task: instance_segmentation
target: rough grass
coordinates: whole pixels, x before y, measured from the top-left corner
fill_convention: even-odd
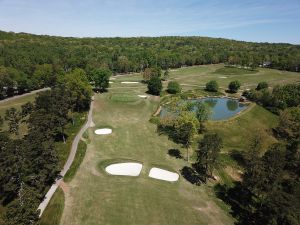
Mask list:
[[[211,121],[207,122],[207,127],[208,131],[213,132],[217,132],[222,136],[224,143],[224,151],[228,152],[235,151],[244,151],[248,150],[249,140],[251,137],[259,132],[264,136],[265,148],[276,141],[272,134],[272,128],[276,127],[278,122],[278,117],[260,106],[256,105],[248,111],[237,117],[235,119],[231,119],[227,121]]]
[[[159,136],[156,132],[156,126],[148,121],[157,107],[159,102],[150,98],[141,101],[133,106],[131,103],[115,102],[108,98],[107,94],[97,95],[95,99],[95,108],[93,114],[93,120],[97,127],[107,123],[114,128],[112,135],[100,136],[93,134],[94,128],[88,130],[91,142],[88,146],[86,155],[74,178],[69,184],[70,191],[66,199],[67,207],[64,211],[61,224],[87,224],[91,225],[102,224],[178,224],[232,224],[233,220],[229,214],[227,206],[217,200],[211,189],[205,186],[196,187],[182,178],[176,183],[171,183],[148,178],[148,174],[151,168],[158,165],[163,168],[178,172],[187,163],[183,160],[168,156],[168,150],[176,148],[185,153],[185,151],[164,136]],[[108,176],[103,169],[107,162],[112,162],[116,160],[129,158],[143,163],[143,168],[140,176],[133,179],[127,177],[113,176]],[[123,94],[133,94],[133,90],[128,90]],[[220,204],[225,208],[220,208]]]
[[[111,95],[110,99],[115,102],[134,102],[139,100],[139,97],[137,95],[129,94],[114,94],[112,95]]]
[[[76,153],[75,158],[70,168],[66,174],[63,179],[64,179],[65,182],[70,182],[72,180],[76,173],[79,167],[83,160],[86,153],[87,144],[83,141],[80,141],[77,148],[77,152]]]
[[[64,194],[61,188],[58,188],[57,190],[50,201],[41,218],[38,223],[38,225],[59,225],[64,208],[65,204],[64,205],[65,199]]]

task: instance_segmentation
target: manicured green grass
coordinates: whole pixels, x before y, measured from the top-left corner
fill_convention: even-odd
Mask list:
[[[217,65],[208,65],[198,66],[183,68],[178,69],[174,71],[170,71],[170,80],[175,80],[181,84],[186,84],[182,86],[184,91],[200,87],[204,88],[206,83],[211,80],[216,80],[223,91],[227,89],[229,83],[234,80],[238,80],[242,83],[241,90],[256,87],[259,82],[264,81],[268,82],[270,86],[287,83],[300,82],[300,74],[293,72],[281,71],[272,69],[258,68],[258,72],[251,71],[247,74],[248,70],[231,68],[226,68],[222,63]],[[233,69],[236,71],[228,76],[228,74],[229,69]]]
[[[212,189],[207,186],[194,186],[181,177],[178,182],[172,183],[152,179],[147,176],[153,165],[179,172],[187,163],[182,159],[175,159],[167,154],[169,149],[179,148],[184,155],[185,151],[172,142],[164,135],[160,136],[156,133],[156,126],[150,123],[149,119],[159,104],[159,99],[154,98],[144,99],[135,104],[128,102],[114,102],[107,96],[116,90],[110,90],[111,93],[96,95],[94,103],[93,121],[97,127],[107,124],[113,127],[113,133],[109,135],[94,135],[94,128],[88,130],[91,142],[88,146],[86,155],[74,178],[69,184],[69,193],[66,199],[67,207],[64,211],[61,224],[87,224],[91,225],[102,224],[188,224],[233,224],[233,220],[228,213],[228,208],[215,197]],[[143,168],[139,177],[130,177],[110,176],[105,171],[105,165],[120,159],[132,159],[143,163]],[[125,95],[135,93],[135,89],[123,91]],[[225,208],[220,208],[220,204]]]
[[[179,172],[184,166],[189,165],[185,160],[173,158],[167,154],[169,149],[180,149],[182,156],[186,154],[185,150],[171,141],[165,136],[156,134],[156,125],[148,121],[159,105],[159,97],[152,97],[135,101],[135,95],[145,93],[147,89],[145,84],[122,85],[121,81],[142,81],[142,74],[134,74],[129,76],[117,77],[111,86],[108,93],[97,95],[95,99],[95,108],[93,114],[93,120],[96,126],[88,131],[90,139],[87,149],[86,155],[73,180],[69,183],[70,193],[66,200],[67,207],[64,211],[61,224],[178,224],[233,224],[234,220],[229,214],[229,209],[224,203],[216,198],[212,186],[215,182],[208,185],[196,186],[191,184],[182,177],[175,184],[148,178],[148,173],[152,167],[156,166]],[[239,173],[236,168],[240,170],[240,166],[230,154],[235,151],[241,152],[247,150],[249,138],[260,130],[264,136],[266,147],[277,140],[272,136],[271,129],[276,126],[279,118],[260,106],[253,105],[247,110],[236,117],[226,121],[215,121],[207,122],[207,128],[209,132],[217,132],[223,137],[224,145],[221,157],[222,167],[214,172],[221,183],[231,184],[235,176]],[[190,90],[186,97],[211,95],[204,91],[205,85],[209,80],[217,80],[220,86],[220,92],[216,95],[223,95],[229,82],[236,79],[242,81],[242,89],[255,87],[259,81],[267,81],[271,86],[281,83],[291,83],[299,80],[299,74],[267,69],[259,69],[256,73],[237,70],[230,72],[234,75],[226,75],[222,64],[175,69],[170,71],[170,80],[177,80],[182,86],[184,91]],[[112,162],[117,162],[130,159],[143,163],[143,168],[139,177],[130,177],[110,176],[105,171],[105,166]],[[105,126],[111,127],[114,132],[110,135],[94,135],[94,129]],[[163,86],[167,87],[167,82],[163,82]],[[198,142],[194,141],[194,150]],[[195,155],[190,158],[195,160]]]
[[[240,68],[232,67],[223,67],[225,68],[220,68],[215,71],[214,73],[219,74],[228,75],[232,75],[249,74],[253,74],[259,72],[256,70],[252,70]]]
[[[127,94],[114,94],[110,96],[110,99],[115,102],[134,102],[140,100],[138,96],[137,95]]]
[[[50,201],[41,218],[38,223],[40,225],[59,225],[64,208],[65,204],[64,205],[65,199],[65,197],[63,192],[61,188],[58,188],[57,190]]]
[[[70,182],[72,180],[76,173],[79,167],[83,160],[86,153],[87,144],[83,141],[80,141],[77,148],[77,152],[76,153],[75,158],[70,168],[64,177],[64,181],[66,182]]]

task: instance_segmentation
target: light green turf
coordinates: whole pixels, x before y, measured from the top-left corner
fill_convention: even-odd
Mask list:
[[[130,76],[118,76],[110,86],[108,93],[96,95],[93,116],[95,127],[88,130],[91,141],[88,146],[86,155],[74,178],[69,184],[66,200],[66,208],[63,214],[61,225],[72,224],[163,224],[233,224],[233,220],[229,214],[227,206],[215,197],[210,185],[194,186],[181,177],[177,183],[171,183],[149,179],[148,174],[151,166],[157,166],[178,172],[187,162],[181,159],[175,159],[166,154],[170,148],[179,148],[184,156],[185,151],[164,136],[159,136],[156,132],[156,126],[148,122],[152,114],[157,109],[159,102],[159,97],[136,100],[135,95],[144,94],[147,90],[146,84],[122,84],[121,81],[142,81],[142,74],[131,74]],[[230,73],[224,70],[224,64],[175,69],[170,71],[170,80],[177,80],[185,90],[199,89],[202,94],[204,85],[210,80],[217,80],[223,93],[229,82],[236,79],[241,81],[243,89],[255,87],[261,81],[267,81],[272,86],[277,84],[299,82],[299,74],[267,69],[260,69],[255,73],[244,72],[240,75],[238,70]],[[222,162],[229,165],[229,169],[236,166],[236,162],[227,154],[233,150],[244,151],[247,147],[249,138],[259,130],[265,135],[266,146],[276,141],[271,134],[271,128],[277,125],[277,117],[261,107],[253,105],[242,114],[228,121],[208,122],[207,127],[209,131],[215,131],[221,134],[224,139],[224,148],[222,154]],[[127,160],[143,162],[143,168],[140,177],[120,177],[110,176],[103,170],[109,162],[123,162]],[[233,177],[237,175],[233,172],[227,173],[228,168],[223,167],[215,173],[223,183],[231,183]],[[94,129],[107,126],[113,129],[112,135],[94,135]],[[165,88],[168,82],[163,82]]]
[[[148,121],[158,105],[158,101],[150,98],[136,103],[111,101],[109,93],[95,95],[95,108],[93,114],[93,120],[96,126],[89,129],[89,135],[91,142],[88,146],[85,158],[74,178],[69,184],[69,190],[66,199],[66,207],[64,211],[61,224],[87,224],[91,225],[102,224],[141,224],[145,225],[150,224],[233,224],[233,220],[223,208],[227,209],[225,205],[215,198],[210,187],[206,186],[194,186],[181,177],[177,183],[172,183],[150,179],[148,175],[151,166],[157,166],[178,172],[187,163],[183,160],[178,160],[170,157],[167,153],[169,149],[179,147],[164,136],[159,136],[156,132],[156,126]],[[110,176],[104,171],[105,165],[109,162],[123,161],[129,159],[143,163],[143,169],[139,177],[120,177]],[[110,125],[113,131],[112,135],[95,135],[93,130],[104,125]],[[134,94],[135,91],[127,90],[124,94]]]
[[[241,70],[241,73],[237,73],[237,71],[232,75],[228,75],[228,70],[224,69],[224,65],[220,64],[216,65],[208,65],[191,67],[185,68],[181,68],[170,72],[170,79],[178,81],[180,84],[193,85],[193,86],[183,86],[185,90],[190,89],[194,86],[205,86],[206,83],[211,80],[216,80],[219,84],[221,89],[226,90],[231,80],[238,80],[242,83],[241,89],[244,89],[256,87],[259,82],[264,81],[268,82],[272,86],[279,84],[298,82],[300,82],[300,75],[299,73],[283,71],[273,70],[274,69],[257,68],[258,72],[254,73],[248,73],[248,70]],[[225,76],[227,78],[221,78]]]

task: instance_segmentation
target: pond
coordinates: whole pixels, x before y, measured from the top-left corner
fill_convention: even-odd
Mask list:
[[[211,97],[207,98],[191,100],[187,100],[190,101],[199,101],[204,103],[208,105],[210,108],[212,112],[211,117],[210,115],[210,120],[222,120],[230,118],[247,108],[247,105],[244,104],[239,102],[238,100],[226,98],[216,98]],[[164,116],[168,113],[166,108],[163,107],[160,116]]]

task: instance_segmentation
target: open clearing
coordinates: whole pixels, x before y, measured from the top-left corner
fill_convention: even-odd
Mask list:
[[[153,112],[157,109],[159,102],[152,97],[142,101],[115,101],[111,99],[111,94],[118,94],[133,95],[136,90],[127,89],[123,90],[113,89],[108,93],[96,95],[93,116],[96,127],[102,127],[108,124],[115,131],[109,136],[94,135],[93,129],[89,129],[89,135],[91,141],[87,148],[86,155],[78,171],[73,179],[69,184],[69,190],[66,196],[65,208],[62,217],[61,224],[65,225],[76,224],[87,224],[91,225],[106,224],[144,224],[215,224],[216,219],[224,224],[233,224],[233,220],[226,210],[226,206],[215,197],[210,187],[204,186],[197,187],[182,179],[171,185],[167,182],[149,178],[148,173],[153,166],[178,172],[187,163],[182,160],[176,160],[167,154],[170,148],[181,148],[170,141],[164,136],[159,136],[156,132],[156,126],[148,121]],[[143,162],[143,167],[139,177],[111,176],[102,169],[98,168],[99,163],[112,159],[119,159],[119,158],[128,159],[127,162],[134,161]],[[214,212],[213,216],[196,209],[206,207],[209,202]],[[147,89],[143,86],[137,90],[141,93]],[[121,162],[117,160],[113,163]]]
[[[110,135],[96,135],[93,128],[88,130],[91,141],[88,145],[85,157],[73,179],[69,184],[68,193],[65,194],[65,208],[61,220],[60,225],[85,224],[93,225],[104,224],[195,224],[233,224],[234,220],[230,217],[228,207],[213,194],[212,184],[196,186],[181,178],[172,184],[154,179],[149,179],[149,172],[153,167],[162,168],[179,173],[182,168],[187,165],[186,161],[172,157],[168,154],[169,150],[178,149],[182,156],[186,151],[172,142],[165,136],[159,136],[156,132],[156,125],[150,123],[149,119],[159,106],[159,98],[150,96],[146,99],[142,99],[137,96],[147,91],[146,85],[137,85],[133,88],[122,86],[121,81],[140,82],[142,78],[140,74],[132,74],[128,76],[116,76],[116,81],[110,88],[108,93],[96,95],[93,119],[96,127],[110,127],[115,131]],[[276,126],[278,121],[277,117],[261,107],[255,105],[238,116],[227,121],[207,122],[208,131],[218,131],[224,139],[224,148],[222,152],[222,160],[230,166],[234,165],[232,153],[243,151],[247,149],[247,139],[259,130],[263,131],[267,145],[276,141],[270,133],[271,128]],[[202,66],[178,69],[170,72],[170,79],[190,86],[183,86],[183,90],[191,90],[204,85],[208,80],[216,79],[224,91],[230,81],[236,79],[241,81],[243,89],[255,87],[259,81],[267,81],[272,86],[277,84],[299,82],[299,74],[274,70],[262,69],[254,73],[238,74],[236,69],[232,75],[219,73],[223,65]],[[144,162],[139,177],[110,176],[105,170],[106,166],[122,162]],[[232,167],[226,170],[222,169],[216,172],[221,181],[227,182],[229,176],[226,171],[232,171]],[[227,79],[219,78],[226,75]],[[164,82],[165,88],[168,82]],[[195,157],[195,153],[191,158]]]

